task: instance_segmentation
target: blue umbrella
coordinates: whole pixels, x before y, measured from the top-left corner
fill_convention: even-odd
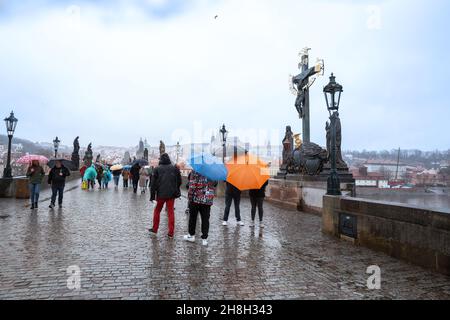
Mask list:
[[[227,178],[227,170],[225,166],[222,161],[218,158],[210,154],[204,153],[192,155],[188,162],[194,171],[204,176],[210,180],[215,181],[225,181]]]
[[[126,171],[130,171],[132,167],[131,165],[126,165],[124,166],[123,166],[122,170]]]

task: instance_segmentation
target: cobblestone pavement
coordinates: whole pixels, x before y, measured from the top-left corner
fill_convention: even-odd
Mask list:
[[[65,193],[64,209],[48,210],[48,201],[42,202],[38,211],[31,212],[24,201],[0,201],[0,210],[11,215],[0,220],[0,299],[277,299],[450,299],[450,278],[430,272],[365,248],[357,247],[322,234],[320,217],[281,209],[265,203],[266,229],[238,227],[232,218],[228,227],[221,226],[223,199],[216,199],[211,215],[210,245],[202,248],[199,240],[194,244],[183,242],[182,237],[187,230],[186,201],[184,197],[176,202],[176,235],[174,240],[167,239],[167,217],[162,213],[160,234],[154,239],[145,231],[151,224],[150,213],[153,207],[148,200],[149,195],[134,195],[130,189],[84,191],[78,188]],[[382,271],[382,290],[369,290],[366,285],[367,277],[366,270],[369,265],[379,265]],[[67,268],[74,265],[80,268],[81,290],[67,289]],[[242,212],[245,223],[249,223],[249,202],[245,198],[242,202]]]

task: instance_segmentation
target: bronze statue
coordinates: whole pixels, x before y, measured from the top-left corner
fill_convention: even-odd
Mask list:
[[[148,161],[149,153],[148,149],[146,148],[144,149],[143,158]]]
[[[310,85],[310,78],[315,75],[319,73],[323,70],[323,63],[310,68],[309,67],[309,55],[308,53],[309,49],[305,49],[301,55],[301,63],[299,64],[299,68],[302,72],[298,75],[292,78],[292,82],[295,87],[296,85],[297,97],[295,102],[295,106],[298,112],[301,119],[305,118],[305,112],[304,108],[305,104],[309,104],[309,89],[312,83]]]
[[[335,112],[331,117],[335,117],[336,125],[336,163],[337,167],[342,167],[346,168],[348,166],[347,165],[343,159],[342,156],[341,144],[342,140],[341,123],[338,112]],[[326,135],[327,145],[328,161],[330,161],[330,155],[332,151],[331,148],[331,126],[329,122],[327,120],[326,125]]]
[[[161,139],[159,148],[160,154],[160,155],[164,154],[166,151],[164,142],[163,142]]]
[[[293,137],[294,135],[291,129],[291,126],[287,126],[286,129],[285,137],[284,137],[282,142],[283,146],[282,161],[281,170],[286,170],[288,162],[288,161],[292,156],[293,149],[294,145],[294,139]]]
[[[79,141],[79,137],[77,136],[74,141],[73,144],[74,148],[73,153],[77,153],[78,154],[80,147],[78,139]]]
[[[92,143],[89,143],[89,144],[85,153],[83,160],[84,161],[86,166],[90,166],[92,164],[93,156],[92,147]]]
[[[73,166],[70,170],[77,171],[79,170],[79,165],[80,159],[79,152],[80,148],[79,141],[78,142],[79,138],[78,136],[74,139],[73,146],[74,148],[71,156],[71,160],[73,164]]]

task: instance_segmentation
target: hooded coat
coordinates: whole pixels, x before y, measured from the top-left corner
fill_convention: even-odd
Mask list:
[[[84,174],[83,179],[84,180],[95,180],[97,176],[97,172],[94,164],[93,164],[88,168],[87,168]]]
[[[103,170],[103,173],[102,180],[104,183],[108,183],[112,180],[112,176],[111,171],[107,168]]]
[[[171,163],[169,156],[167,154],[163,154],[160,159],[159,166],[154,169],[153,172],[151,182],[151,200],[158,199],[169,199],[178,198],[181,196],[180,187],[182,182],[181,178],[181,174],[179,169]]]

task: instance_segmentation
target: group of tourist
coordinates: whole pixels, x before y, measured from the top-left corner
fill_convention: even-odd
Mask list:
[[[130,180],[133,188],[135,194],[140,186],[142,194],[150,186],[150,201],[156,204],[153,214],[153,226],[148,231],[155,236],[158,232],[161,212],[165,204],[168,217],[168,238],[174,238],[175,222],[174,207],[175,199],[182,197],[180,189],[182,182],[181,173],[178,167],[172,163],[168,154],[164,153],[160,157],[159,165],[155,168],[145,168],[136,163],[129,170],[112,170],[107,166],[97,166],[93,164],[89,167],[84,167],[80,170],[83,183],[87,184],[86,189],[94,188],[96,179],[99,184],[99,188],[107,189],[109,181],[114,180],[114,184],[117,189],[122,175],[124,188],[128,188]],[[188,177],[188,209],[185,213],[189,213],[188,234],[184,236],[184,241],[195,242],[197,219],[199,214],[201,218],[202,243],[204,246],[208,245],[208,240],[210,212],[216,193],[217,182],[211,180],[192,170]],[[62,207],[63,197],[66,177],[70,175],[70,171],[60,161],[56,161],[48,176],[48,181],[52,189],[50,208],[54,209],[57,195],[58,197],[58,206]],[[232,203],[234,202],[235,215],[238,226],[244,226],[240,213],[241,190],[226,181],[225,202],[225,209],[223,219],[223,226],[227,226]],[[44,170],[38,161],[33,161],[27,171],[30,183],[31,201],[31,209],[38,208],[40,186],[45,176]],[[251,227],[255,226],[256,211],[258,208],[260,228],[263,228],[263,204],[267,182],[260,189],[249,190],[251,205]]]
[[[180,187],[182,183],[180,170],[177,166],[172,164],[168,155],[163,153],[160,158],[159,166],[154,169],[151,181],[151,194],[150,201],[154,202],[156,199],[156,204],[153,215],[153,226],[149,231],[153,236],[158,233],[161,209],[166,205],[168,216],[168,237],[173,239],[175,222],[174,213],[174,205],[175,199],[181,197]],[[216,193],[217,182],[210,180],[197,172],[193,171],[189,174],[187,183],[188,193],[188,208],[187,212],[189,215],[188,230],[188,234],[184,236],[184,240],[190,242],[195,242],[197,218],[199,214],[201,218],[202,245],[208,246],[209,221],[211,208],[213,204]],[[225,209],[223,220],[223,225],[227,227],[230,208],[234,200],[236,220],[239,226],[245,226],[240,215],[240,203],[241,191],[228,182],[226,182]],[[259,215],[260,227],[263,228],[263,204],[267,182],[260,189],[248,191],[250,198],[252,207],[251,212],[251,222],[250,227],[255,227],[255,222],[256,210],[258,207]]]
[[[84,166],[80,169],[82,180],[86,185],[88,189],[94,189],[97,181],[100,189],[108,189],[109,182],[112,180],[116,189],[119,187],[120,176],[123,180],[123,188],[127,188],[132,187],[134,193],[137,193],[139,187],[142,194],[145,193],[148,188],[153,168],[148,166],[140,166],[139,163],[134,163],[131,168],[123,169],[114,169],[114,166],[110,167],[109,165],[99,164],[92,164],[90,167]]]
[[[47,182],[51,187],[52,191],[51,202],[49,208],[53,209],[56,203],[56,199],[58,196],[58,205],[60,209],[62,207],[64,190],[65,187],[66,177],[70,176],[70,171],[63,165],[61,161],[56,161],[54,167],[52,167],[49,173]],[[31,207],[29,207],[33,210],[38,208],[38,204],[41,185],[43,181],[45,176],[45,172],[43,168],[37,160],[33,160],[27,171],[26,175],[29,179],[30,191]]]

